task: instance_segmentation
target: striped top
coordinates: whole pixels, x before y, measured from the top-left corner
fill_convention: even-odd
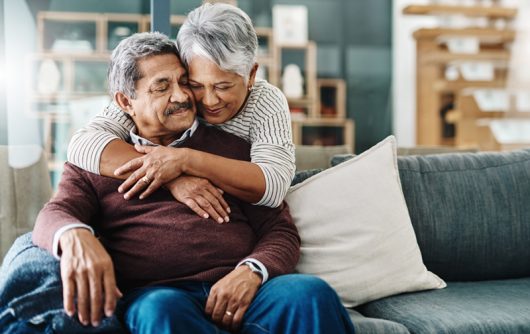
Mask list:
[[[295,159],[289,108],[285,97],[281,91],[264,80],[257,79],[243,109],[233,118],[224,123],[216,126],[227,132],[232,133],[244,139],[251,144],[251,161],[259,166],[264,174],[266,185],[265,193],[261,200],[254,204],[277,208],[283,201],[295,173]],[[73,164],[92,173],[99,174],[99,165],[102,152],[107,144],[114,139],[129,140],[130,131],[134,124],[131,118],[118,107],[115,103],[111,103],[102,113],[90,121],[88,125],[76,132],[73,136],[68,148],[68,161]]]

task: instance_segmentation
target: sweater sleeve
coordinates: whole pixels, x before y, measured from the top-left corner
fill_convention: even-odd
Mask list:
[[[90,226],[94,216],[98,213],[99,207],[97,196],[94,189],[86,177],[80,169],[70,164],[66,163],[57,192],[53,198],[46,204],[37,217],[32,236],[33,241],[36,245],[53,253],[53,239],[56,232],[60,229],[68,225],[82,223]]]
[[[257,235],[258,241],[252,252],[246,257],[256,259],[262,263],[267,269],[270,278],[280,275],[291,273],[294,269],[299,259],[301,241],[297,229],[292,220],[287,204],[284,201],[281,206],[277,208],[272,208],[247,204],[243,204],[243,210],[248,219],[251,226]]]
[[[292,133],[290,113],[285,96],[275,87],[271,87],[266,94],[262,94],[256,103],[254,115],[253,128],[251,132],[251,161],[259,166],[265,175],[266,187],[265,193],[261,200],[254,204],[272,207],[277,207],[281,205],[293,179],[295,172],[295,158],[294,145],[292,139]]]
[[[134,125],[133,120],[112,101],[103,112],[90,121],[88,125],[78,130],[73,136],[69,144],[67,157],[69,162],[85,170],[96,174],[100,174],[99,166],[102,152],[109,142],[116,139],[128,140],[130,131]]]

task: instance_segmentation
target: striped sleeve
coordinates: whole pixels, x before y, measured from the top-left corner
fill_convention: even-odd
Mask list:
[[[85,170],[99,175],[99,167],[101,155],[104,149],[109,142],[115,139],[127,140],[129,137],[129,132],[134,124],[131,118],[125,113],[113,102],[103,110],[103,112],[90,121],[88,125],[75,132],[69,144],[67,158],[69,162]]]
[[[282,93],[275,86],[260,96],[255,105],[255,109],[252,113],[253,117],[253,128],[251,132],[251,161],[259,166],[262,170],[265,176],[266,186],[265,194],[261,200],[254,204],[272,207],[276,207],[280,206],[288,190],[295,173],[295,162],[294,145],[292,141],[292,133],[290,115],[287,102]]]

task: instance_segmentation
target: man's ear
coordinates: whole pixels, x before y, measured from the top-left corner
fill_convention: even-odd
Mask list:
[[[125,112],[131,116],[135,116],[135,113],[133,108],[129,97],[121,92],[116,92],[114,98],[114,99],[120,108],[121,109]]]
[[[255,63],[252,68],[249,75],[248,88],[250,90],[252,89],[255,82],[255,79],[256,75],[259,65],[258,63]]]

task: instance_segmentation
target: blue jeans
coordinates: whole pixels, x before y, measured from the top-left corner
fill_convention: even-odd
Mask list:
[[[342,305],[335,291],[321,279],[311,276],[299,274],[293,274],[276,277],[265,283],[258,291],[253,301],[244,316],[240,333],[275,333],[279,334],[296,333],[304,334],[317,333],[331,333],[335,334],[354,333],[354,328],[347,312]],[[123,320],[131,333],[195,333],[229,333],[215,326],[203,310],[211,287],[210,283],[189,282],[171,286],[156,286],[143,288],[132,292],[123,299],[119,307],[123,315]]]

